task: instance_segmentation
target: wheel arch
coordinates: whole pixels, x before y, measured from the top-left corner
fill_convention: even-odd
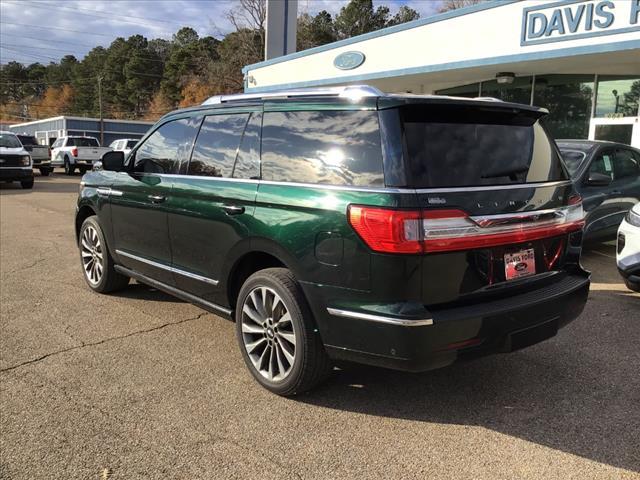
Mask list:
[[[252,239],[244,244],[240,251],[233,256],[234,260],[228,264],[227,273],[224,277],[226,280],[226,294],[229,305],[233,310],[235,308],[237,297],[243,284],[250,275],[260,270],[277,267],[286,268],[292,271],[293,275],[298,278],[298,274],[297,263],[292,255],[274,242],[267,239]]]
[[[89,217],[97,214],[97,213],[92,206],[85,204],[80,206],[75,218],[75,225],[76,241],[78,241],[80,233],[80,230],[84,221]]]

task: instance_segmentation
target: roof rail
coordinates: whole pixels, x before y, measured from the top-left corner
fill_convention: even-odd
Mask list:
[[[273,99],[303,97],[328,97],[347,98],[356,101],[361,98],[368,97],[375,97],[384,96],[384,93],[377,88],[366,85],[351,85],[347,86],[320,88],[309,88],[277,91],[265,93],[248,93],[228,95],[220,95],[211,97],[204,101],[201,105],[211,105],[232,102],[237,102],[251,100]]]
[[[475,100],[487,101],[500,102],[504,102],[503,100],[495,97],[481,96],[477,96],[479,97],[474,97]]]

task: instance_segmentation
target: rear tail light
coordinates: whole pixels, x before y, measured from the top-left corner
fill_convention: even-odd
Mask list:
[[[75,157],[79,156],[78,155],[78,150],[75,146],[73,149],[72,147],[71,154]]]
[[[378,252],[391,253],[431,253],[474,249],[519,243],[557,236],[582,229],[584,222],[581,197],[577,196],[571,198],[567,207],[555,209],[486,216],[470,216],[460,209],[410,210],[400,210],[352,205],[348,209],[349,223],[371,249]]]

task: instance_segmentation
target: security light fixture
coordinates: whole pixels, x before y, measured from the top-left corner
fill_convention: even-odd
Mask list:
[[[515,78],[515,74],[512,72],[501,72],[496,74],[496,79],[498,84],[512,84]]]

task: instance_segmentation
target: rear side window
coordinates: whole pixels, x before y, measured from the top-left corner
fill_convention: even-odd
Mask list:
[[[249,117],[249,113],[238,113],[206,116],[199,132],[188,169],[188,174],[228,178],[232,176],[234,164],[243,133]]]
[[[262,137],[262,179],[274,181],[338,185],[371,186],[383,185],[383,169],[378,118],[376,111],[297,111],[293,112],[268,112],[264,114]]]
[[[467,186],[516,184],[563,180],[567,178],[556,149],[544,130],[531,114],[519,111],[472,107],[434,106],[416,106],[403,109],[402,114],[408,158],[409,181],[414,188],[463,187]]]
[[[640,169],[639,171],[638,160],[634,156],[632,151],[625,149],[617,149],[615,154],[614,163],[615,175],[616,179],[631,177],[635,177],[639,175]]]
[[[181,160],[187,158],[185,154],[192,147],[197,128],[190,119],[180,119],[165,123],[152,133],[136,151],[134,165],[134,171],[148,173],[173,174],[178,173]]]
[[[260,179],[260,138],[262,122],[262,113],[254,112],[251,115],[244,132],[232,176],[235,178],[250,179]]]
[[[561,153],[566,166],[572,176],[579,170],[587,155],[584,152],[576,150],[567,150],[561,149]]]

